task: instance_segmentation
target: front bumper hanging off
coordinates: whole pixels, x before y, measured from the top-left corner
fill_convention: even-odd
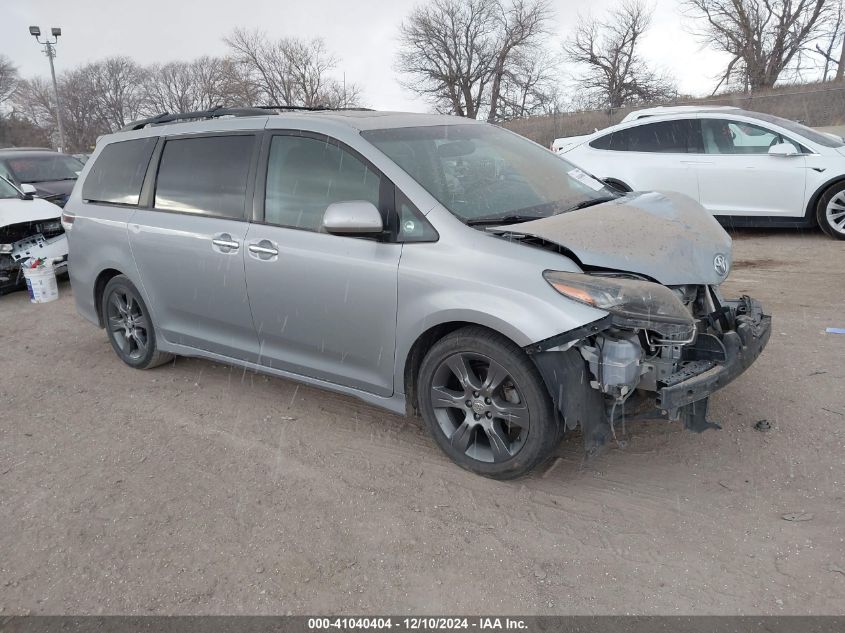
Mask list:
[[[683,351],[685,362],[682,369],[659,382],[656,398],[656,406],[667,414],[670,419],[676,419],[676,412],[689,415],[691,411],[684,408],[704,399],[742,374],[757,358],[768,342],[771,331],[771,316],[763,314],[761,305],[757,301],[746,296],[734,302],[728,302],[718,311],[698,321],[699,332],[695,342]],[[699,431],[693,420],[685,420],[685,425]]]
[[[582,427],[588,455],[611,438],[613,420],[625,416],[629,420],[638,418],[680,420],[687,429],[698,431],[719,426],[706,420],[708,397],[738,377],[755,361],[767,344],[771,331],[771,317],[764,314],[758,301],[745,296],[737,300],[724,302],[712,313],[696,320],[697,335],[694,342],[684,347],[675,371],[661,378],[647,391],[641,387],[621,406],[608,409],[608,398],[595,387],[595,380],[578,351],[570,344],[577,339],[601,333],[609,324],[603,318],[573,338],[562,334],[547,345],[541,344],[526,348],[539,370],[567,430]]]

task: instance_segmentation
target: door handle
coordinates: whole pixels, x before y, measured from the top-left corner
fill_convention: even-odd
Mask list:
[[[239,246],[239,242],[231,240],[219,238],[217,239],[213,239],[212,242],[215,246],[222,248],[237,249]]]
[[[278,250],[274,248],[263,246],[256,244],[252,244],[248,246],[248,250],[252,253],[259,255],[274,256],[278,256]]]

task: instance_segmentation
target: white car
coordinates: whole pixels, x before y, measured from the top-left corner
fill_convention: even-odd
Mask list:
[[[670,190],[683,193],[698,201],[725,224],[736,226],[809,226],[817,223],[831,237],[845,240],[845,142],[840,138],[779,117],[731,108],[690,108],[669,113],[656,109],[641,117],[631,112],[630,120],[586,136],[557,139],[553,147],[568,160],[620,190]]]
[[[23,287],[24,282],[21,267],[23,262],[32,257],[57,260],[62,260],[54,267],[57,273],[66,272],[68,248],[67,241],[61,222],[62,209],[52,203],[23,192],[0,176],[0,294],[12,290]]]

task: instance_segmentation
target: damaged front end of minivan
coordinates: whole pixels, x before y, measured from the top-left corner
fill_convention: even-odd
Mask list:
[[[668,287],[634,278],[548,272],[545,279],[561,294],[608,311],[608,316],[579,329],[534,344],[526,350],[534,360],[568,429],[581,426],[589,455],[611,438],[617,439],[616,424],[622,419],[661,418],[681,422],[685,428],[699,432],[719,425],[707,420],[708,398],[713,392],[729,383],[754,362],[768,341],[772,318],[764,314],[758,302],[746,296],[728,302],[721,298],[717,287],[705,285]]]
[[[680,421],[685,428],[698,432],[720,426],[707,419],[708,397],[737,377],[755,361],[770,338],[771,320],[757,301],[747,296],[732,300],[722,299],[720,285],[730,272],[730,238],[714,220],[690,200],[676,194],[632,194],[584,212],[499,229],[520,232],[509,236],[535,247],[555,250],[580,265],[581,273],[546,270],[544,278],[561,296],[607,312],[601,319],[526,347],[535,363],[568,430],[581,426],[589,455],[610,439],[618,439],[617,423],[639,418]],[[626,232],[596,230],[601,226],[629,226]],[[642,245],[658,239],[660,246],[650,250]]]

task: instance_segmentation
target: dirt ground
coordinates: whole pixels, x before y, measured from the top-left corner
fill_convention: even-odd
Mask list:
[[[585,464],[580,436],[563,442],[554,458],[529,478],[504,484],[475,476],[454,466],[429,439],[419,421],[403,419],[342,396],[200,360],[183,359],[149,372],[134,371],[118,362],[103,333],[75,314],[70,285],[63,283],[59,302],[30,306],[24,292],[0,298],[0,600],[1,613],[76,614],[416,613],[475,614],[844,614],[845,605],[845,335],[825,334],[825,327],[845,327],[845,246],[814,232],[767,231],[735,234],[735,267],[724,294],[750,293],[775,316],[770,345],[753,368],[711,400],[711,416],[725,428],[696,435],[662,421],[631,424],[628,448],[612,448]],[[765,418],[772,428],[762,433],[753,426]]]

